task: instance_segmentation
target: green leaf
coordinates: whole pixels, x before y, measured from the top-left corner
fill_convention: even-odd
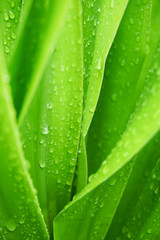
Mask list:
[[[160,235],[159,225],[160,197],[159,183],[160,159],[160,110],[159,106],[160,98],[160,33],[159,29],[160,17],[160,0],[152,0],[55,0],[0,0],[0,161],[0,239],[7,240],[11,239],[24,240],[42,239],[61,240],[93,240],[158,239]],[[149,27],[151,10],[152,14],[151,31]],[[9,85],[11,78],[11,90]]]
[[[64,238],[64,236],[66,240],[76,240],[74,239],[81,240],[86,240],[95,239],[97,240],[104,239],[107,230],[112,219],[113,215],[115,211],[115,205],[117,205],[120,197],[122,193],[122,188],[124,189],[125,185],[131,170],[132,163],[125,167],[124,174],[123,176],[120,171],[117,173],[106,182],[104,182],[98,186],[93,187],[91,191],[84,192],[85,195],[80,195],[80,197],[72,203],[65,209],[55,218],[54,225],[54,234],[55,240],[60,240]]]
[[[108,193],[105,190],[105,186],[115,177],[117,177],[117,181],[123,181],[121,175],[117,176],[118,172],[127,166],[130,161],[149,141],[160,129],[160,112],[158,104],[160,100],[160,82],[159,73],[160,65],[159,67],[160,57],[160,40],[154,56],[152,66],[147,75],[145,80],[145,84],[142,95],[141,95],[136,107],[135,113],[131,117],[127,127],[121,138],[115,147],[96,173],[90,177],[90,182],[80,193],[76,195],[74,199],[56,218],[54,222],[55,226],[55,234],[56,240],[63,239],[67,234],[69,228],[71,228],[73,237],[77,230],[83,222],[87,223],[83,227],[83,232],[78,239],[88,239],[89,227],[92,223],[92,232],[96,231],[100,232],[96,238],[97,239],[103,239],[104,229],[102,233],[102,224],[107,229],[111,222],[115,209],[115,207],[119,200],[115,197],[112,196],[110,206],[112,208],[111,213],[109,210],[105,211],[106,207],[110,209],[107,200],[104,204],[103,208],[100,211],[99,202],[96,205],[96,201],[102,193]],[[98,226],[93,224],[94,220],[96,223],[96,214],[101,220]],[[94,211],[94,219],[93,221],[91,215]],[[88,204],[91,200],[94,204]],[[60,227],[62,230],[62,225],[64,230],[60,232]],[[88,213],[86,215],[86,204]],[[68,239],[72,239],[70,235]],[[115,204],[112,203],[115,199]],[[93,239],[92,234],[90,239]],[[114,211],[113,207],[114,204]]]
[[[10,94],[9,81],[9,77],[5,65],[5,61],[2,55],[2,49],[1,49],[0,60],[1,63],[0,68],[0,104],[1,102],[0,112],[0,181],[0,239],[26,239],[26,236],[35,239],[49,239],[48,234],[43,218],[38,202],[35,190],[29,175],[28,176],[26,165],[27,163],[24,158],[22,150],[17,126],[16,122],[15,113],[12,102]]]
[[[160,153],[159,147],[160,138],[160,134],[158,133],[142,151],[138,155],[137,159],[134,166],[133,170],[126,188],[115,215],[110,228],[107,234],[106,239],[115,239],[119,236],[121,236],[123,227],[130,217],[130,209],[133,209],[136,204],[139,197],[145,185],[146,185],[147,179],[151,172]],[[154,57],[154,52],[157,47],[158,38],[159,32],[159,25],[160,15],[159,17],[160,1],[154,0],[152,4],[153,4],[152,11],[152,19],[150,49],[150,53],[147,58],[144,65],[143,70],[141,75],[143,76],[146,72],[148,67],[149,69]],[[146,80],[145,83],[146,85]]]
[[[25,4],[24,9],[22,16],[22,21],[24,22],[20,30],[19,38],[17,41],[15,52],[10,65],[10,72],[12,77],[11,82],[14,102],[18,113],[19,114],[21,110],[21,114],[19,117],[19,121],[22,121],[34,96],[37,89],[40,81],[44,73],[46,66],[53,51],[55,46],[55,43],[68,7],[69,0],[51,1],[53,0],[34,1],[33,0],[28,2],[26,1],[23,3]]]
[[[77,191],[79,191],[86,185],[87,179],[87,163],[85,149],[85,138],[90,124],[95,110],[101,87],[102,82],[105,63],[106,58],[114,38],[119,25],[127,4],[129,0],[117,0],[116,2],[112,0],[107,1],[103,0],[102,1],[98,0],[99,1],[88,0],[90,1],[83,1],[83,30],[84,52],[84,101],[83,118],[81,134],[80,151],[78,162],[78,170]]]
[[[83,86],[82,65],[82,33],[81,10],[81,5],[80,1],[72,0],[72,5],[69,9],[63,30],[59,37],[55,50],[51,58],[42,80],[25,117],[23,121],[20,125],[20,129],[24,145],[23,145],[26,158],[30,161],[31,167],[30,171],[35,185],[38,191],[38,195],[41,207],[51,235],[52,237],[53,220],[57,213],[63,209],[64,207],[70,200],[71,191],[77,156],[79,143],[82,113],[82,90]]]
[[[145,147],[145,148],[141,150],[137,157],[130,177],[124,192],[113,220],[107,234],[105,240],[109,239],[113,240],[118,238],[121,237],[121,239],[125,239],[124,234],[122,234],[122,232],[125,228],[125,224],[133,217],[131,209],[135,209],[134,208],[137,203],[137,201],[140,197],[143,190],[147,184],[148,177],[151,176],[151,172],[155,166],[157,160],[160,154],[159,143],[160,145],[160,134],[158,133]],[[127,235],[126,233],[125,231],[125,235]]]
[[[147,180],[147,184],[146,185],[139,196],[139,198],[137,202],[136,203],[135,207],[130,209],[130,214],[123,227],[121,230],[120,235],[118,235],[118,239],[123,239],[124,240],[130,238],[134,240],[139,239],[143,239],[141,240],[148,239],[158,239],[160,234],[159,224],[160,198],[159,184],[160,182],[159,174],[160,168],[160,159],[159,159],[156,164],[152,172],[149,176]],[[111,238],[106,238],[106,239],[110,239]]]
[[[129,118],[135,106],[136,99],[135,95],[139,95],[140,90],[138,86],[139,84],[139,76],[147,53],[148,35],[149,30],[151,2],[150,0],[145,2],[137,0],[130,0],[117,33],[116,37],[109,54],[106,63],[103,82],[99,100],[87,137],[87,152],[89,175],[95,173],[102,162],[111,151],[121,137],[121,135],[125,129]]]

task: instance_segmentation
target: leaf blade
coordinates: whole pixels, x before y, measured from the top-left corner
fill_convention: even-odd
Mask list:
[[[22,121],[33,98],[42,77],[48,61],[55,46],[55,43],[61,27],[63,19],[66,13],[67,9],[68,0],[54,1],[50,1],[46,2],[45,0],[40,3],[33,1],[27,2],[25,6],[26,6],[23,16],[25,20],[23,27],[20,32],[19,37],[13,58],[10,65],[10,71],[12,74],[12,79],[11,84],[13,93],[13,97],[17,112],[20,116],[19,117],[19,121]],[[24,48],[27,54],[24,55]],[[22,112],[20,111],[22,106]]]
[[[82,128],[81,132],[80,153],[78,159],[77,187],[77,191],[79,191],[86,185],[88,176],[87,169],[87,162],[85,150],[85,138],[90,124],[96,107],[102,82],[105,62],[108,53],[114,38],[120,22],[128,2],[127,0],[121,1],[117,1],[114,5],[114,1],[110,0],[109,2],[101,1],[97,1],[96,3],[92,1],[84,1],[83,5],[83,9],[84,15],[83,14],[84,55],[84,102]]]
[[[158,44],[152,64],[155,68],[155,71],[149,71],[149,78],[147,74],[146,80],[147,82],[143,91],[143,95],[138,102],[136,110],[125,131],[121,139],[108,157],[103,163],[99,169],[96,174],[92,175],[89,183],[80,193],[76,195],[73,201],[56,217],[55,222],[55,233],[59,223],[63,222],[63,227],[65,227],[64,219],[72,218],[78,220],[74,223],[79,227],[81,223],[80,217],[77,219],[74,213],[75,210],[74,207],[79,209],[81,215],[85,217],[86,210],[82,207],[89,201],[89,196],[96,188],[102,186],[104,182],[107,184],[109,180],[130,162],[130,161],[151,138],[159,131],[160,127],[160,115],[159,106],[156,104],[159,102],[160,94],[160,80],[158,72],[158,66],[160,55],[160,49]],[[106,228],[110,225],[111,221],[106,220]],[[94,201],[98,195],[98,190],[93,199]],[[57,235],[57,239],[61,239],[62,236]],[[68,226],[64,229],[67,233]],[[87,224],[86,228],[89,226]],[[87,236],[84,237],[87,239]]]
[[[72,184],[76,162],[79,142],[82,113],[82,89],[83,85],[82,66],[82,38],[81,7],[81,2],[79,1],[72,0],[72,6],[70,6],[66,18],[65,24],[59,38],[54,52],[51,57],[50,61],[38,90],[23,121],[19,126],[24,142],[24,150],[26,158],[30,160],[31,164],[31,174],[37,188],[41,207],[50,231],[50,235],[52,236],[53,219],[60,210],[69,202],[71,193]]]
[[[1,60],[0,73],[0,86],[1,90],[0,95],[1,106],[0,111],[0,156],[1,159],[0,164],[0,192],[1,190],[0,203],[1,214],[0,223],[0,236],[3,239],[24,239],[24,231],[29,235],[33,237],[39,238],[48,239],[48,232],[46,228],[42,214],[40,209],[35,190],[32,183],[31,179],[28,173],[25,165],[25,161],[21,145],[20,139],[16,122],[15,114],[10,93],[9,82],[8,84],[9,77],[6,69],[5,62],[2,51],[0,55]],[[35,220],[31,224],[31,218]]]

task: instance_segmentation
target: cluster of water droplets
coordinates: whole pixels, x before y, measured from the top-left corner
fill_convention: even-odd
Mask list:
[[[12,49],[14,48],[16,37],[17,27],[18,25],[21,8],[21,1],[17,2],[14,1],[16,0],[8,0],[8,8],[4,8],[3,12],[4,26],[4,35],[3,40],[4,50],[6,54],[9,54]]]

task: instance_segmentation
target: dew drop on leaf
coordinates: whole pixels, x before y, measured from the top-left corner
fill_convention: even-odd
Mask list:
[[[40,168],[43,168],[41,169],[45,168],[46,164],[45,163],[45,158],[44,160],[42,156],[39,161],[39,164]]]
[[[48,125],[45,125],[43,128],[42,133],[43,135],[47,135],[49,132]]]
[[[14,231],[16,228],[16,223],[14,219],[9,219],[6,223],[6,228],[10,231]]]
[[[19,220],[19,224],[24,224],[25,223],[25,219],[23,218]]]
[[[16,34],[13,32],[11,32],[11,37],[12,39],[16,39]]]
[[[114,0],[111,0],[111,8],[114,8]]]
[[[114,100],[114,102],[117,101],[117,95],[116,94],[112,94],[111,98],[113,102]]]
[[[15,14],[11,11],[9,11],[9,15],[10,19],[14,19],[15,18]]]
[[[5,53],[7,53],[7,55],[10,51],[10,50],[6,45],[5,49]]]
[[[101,58],[100,58],[97,63],[96,69],[100,70],[101,68],[101,63],[102,65],[101,60],[102,62]]]
[[[51,146],[49,151],[51,155],[53,152],[53,148]]]
[[[132,26],[134,24],[134,20],[131,18],[130,18],[129,22]]]
[[[123,59],[120,64],[122,68],[123,67],[125,66],[125,60]]]
[[[118,179],[114,178],[110,180],[110,186],[116,185],[115,184],[117,180]]]
[[[53,107],[53,106],[52,102],[48,102],[50,103],[47,103],[47,109],[52,109]]]
[[[147,232],[147,233],[151,234],[152,233],[152,229],[148,229]]]
[[[7,13],[5,11],[4,16],[4,20],[7,21],[9,20],[9,17]]]

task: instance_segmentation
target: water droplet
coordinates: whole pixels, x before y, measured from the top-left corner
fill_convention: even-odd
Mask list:
[[[112,186],[116,183],[117,179],[115,178],[114,178],[110,180],[110,186]]]
[[[95,35],[96,32],[94,28],[92,31],[92,36],[96,36]]]
[[[100,208],[103,208],[104,204],[104,202],[101,202],[100,204]]]
[[[139,42],[140,41],[140,37],[138,35],[136,38],[136,42]]]
[[[25,223],[25,219],[23,218],[19,220],[19,224],[24,224]]]
[[[47,103],[47,109],[52,109],[53,107],[53,106],[52,102],[48,102],[50,103]]]
[[[15,14],[11,11],[9,11],[9,15],[10,19],[14,19],[15,18]]]
[[[51,146],[49,151],[51,155],[53,152],[53,148]]]
[[[11,27],[11,24],[8,22],[7,21],[6,27],[9,28]]]
[[[7,55],[10,51],[10,50],[6,45],[5,49],[5,53],[7,53]]]
[[[68,186],[72,185],[71,184],[71,183],[68,179],[66,182],[67,187]]]
[[[100,58],[97,63],[96,69],[100,70],[101,68],[101,58]]]
[[[43,136],[44,135],[47,135],[49,132],[48,125],[45,125],[42,131]]]
[[[39,164],[40,168],[43,168],[41,169],[45,168],[45,159],[41,157],[39,161]]]
[[[40,144],[43,144],[44,143],[44,139],[40,139]]]
[[[12,9],[13,7],[14,9],[15,4],[12,0],[10,3]]]
[[[16,34],[13,32],[11,32],[11,35],[12,39],[16,39]]]
[[[114,102],[117,101],[117,95],[116,94],[112,94],[111,98],[113,102],[114,100]]]
[[[152,233],[152,229],[148,229],[147,232],[147,233],[151,234]]]
[[[123,68],[125,65],[125,60],[123,59],[120,64]]]
[[[130,18],[129,22],[132,26],[134,24],[134,20],[131,18]]]
[[[61,65],[61,72],[63,72],[65,68],[63,67],[65,66]]]
[[[72,154],[70,153],[73,153],[73,149],[69,149],[68,152],[68,153]]]
[[[93,105],[92,107],[89,107],[90,112],[93,113],[95,109]]]
[[[16,228],[16,223],[14,219],[9,219],[6,223],[6,228],[10,231],[14,231]]]
[[[138,64],[139,62],[139,58],[136,58],[135,60],[135,64]]]
[[[4,20],[7,21],[9,20],[8,14],[5,12],[4,15]]]
[[[94,25],[95,27],[97,24],[97,20],[95,18]]]
[[[132,237],[132,233],[131,235],[130,231],[127,235],[129,239]]]

